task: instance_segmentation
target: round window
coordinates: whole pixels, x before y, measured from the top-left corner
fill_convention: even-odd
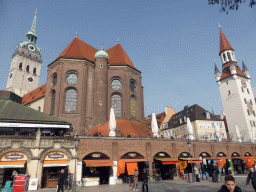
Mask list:
[[[70,86],[71,85],[77,84],[77,80],[78,80],[77,74],[73,73],[69,73],[67,77],[67,82]]]
[[[130,86],[130,90],[134,93],[136,89],[136,86],[134,81],[132,80],[131,79]]]
[[[121,88],[121,81],[118,79],[113,79],[111,83],[111,86],[113,90],[120,90]]]

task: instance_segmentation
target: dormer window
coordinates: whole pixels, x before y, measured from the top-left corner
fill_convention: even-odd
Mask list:
[[[210,119],[210,113],[208,112],[206,112],[206,118],[209,119]]]
[[[186,118],[188,117],[184,116],[184,122],[186,122]]]
[[[180,124],[182,124],[182,118],[178,119],[180,120]]]
[[[163,128],[168,128],[168,123],[164,123],[163,126]]]

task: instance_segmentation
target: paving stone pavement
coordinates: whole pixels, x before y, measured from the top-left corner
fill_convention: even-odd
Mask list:
[[[149,192],[217,192],[221,187],[224,183],[224,181],[222,181],[218,183],[214,183],[210,180],[201,180],[201,182],[195,183],[188,183],[187,180],[164,180],[166,181],[150,182],[149,183]],[[79,192],[103,192],[101,191],[108,192],[132,192],[131,187],[129,187],[129,184],[119,184],[114,186],[106,185],[95,186],[87,187],[78,187],[77,190]],[[251,185],[247,188],[245,184],[246,180],[246,176],[237,176],[235,177],[237,185],[241,188],[243,192],[254,192],[254,190]],[[37,191],[41,192],[55,192],[57,188],[55,188],[50,189],[41,189]],[[139,188],[138,192],[141,192],[142,183],[140,181],[139,183]],[[69,190],[65,190],[65,192],[72,192],[72,190],[68,191]]]

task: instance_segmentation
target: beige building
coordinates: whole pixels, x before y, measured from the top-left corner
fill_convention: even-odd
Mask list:
[[[169,121],[169,122],[163,124],[163,129],[161,130],[161,134],[166,138],[170,138],[185,139],[188,137],[187,126],[187,116],[190,119],[193,129],[194,138],[197,140],[216,140],[216,126],[219,126],[220,130],[220,138],[225,139],[227,139],[227,136],[225,128],[224,121],[218,117],[199,106],[199,105],[196,104],[190,107],[186,106],[185,105],[184,110],[183,110],[173,115]]]

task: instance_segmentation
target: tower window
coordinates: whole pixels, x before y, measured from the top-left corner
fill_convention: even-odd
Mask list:
[[[253,124],[255,128],[255,122],[253,120]]]
[[[241,89],[243,93],[244,91],[244,90],[242,86]]]
[[[251,119],[250,121],[250,125],[253,126],[252,123]]]
[[[111,107],[114,109],[115,117],[121,117],[121,111],[122,113],[121,107],[122,103],[121,100],[121,96],[117,94],[114,94],[111,98]]]
[[[252,100],[250,100],[251,105],[253,105]]]
[[[231,93],[230,90],[228,90],[228,97]]]
[[[253,115],[256,116],[255,113],[255,111],[253,111]]]
[[[247,89],[248,94],[250,94],[249,89]]]
[[[103,68],[103,64],[102,65],[101,63],[100,68]]]
[[[74,112],[76,111],[76,107],[77,93],[75,89],[69,89],[66,93],[65,107],[65,111],[68,112]]]
[[[41,107],[39,105],[38,107],[38,111],[41,111]]]
[[[132,79],[130,82],[130,90],[134,93],[136,89],[136,86],[134,81]]]
[[[121,88],[121,81],[117,78],[116,78],[112,80],[111,85],[112,89],[115,90],[120,90]]]
[[[246,98],[244,98],[245,104],[247,104],[247,102]]]
[[[224,52],[223,55],[223,60],[226,61],[226,57]]]
[[[72,72],[73,73],[69,73],[67,77],[67,82],[70,86],[71,85],[77,84],[78,77],[76,73]]]
[[[22,61],[19,65],[19,69],[22,70]]]
[[[55,102],[55,91],[52,92],[51,102],[50,115],[53,115],[54,114]]]
[[[54,87],[57,83],[57,75],[56,73],[53,77],[52,82],[52,86]]]
[[[26,70],[29,74],[29,65],[27,65]]]
[[[36,74],[36,68],[33,69],[33,74]]]
[[[250,113],[248,109],[247,111],[249,116],[250,116]]]
[[[227,86],[228,85],[228,81],[226,81]]]
[[[131,113],[131,117],[134,118],[136,117],[136,102],[134,96],[132,96],[130,100]]]
[[[229,61],[231,61],[231,57],[229,51],[227,54]]]

